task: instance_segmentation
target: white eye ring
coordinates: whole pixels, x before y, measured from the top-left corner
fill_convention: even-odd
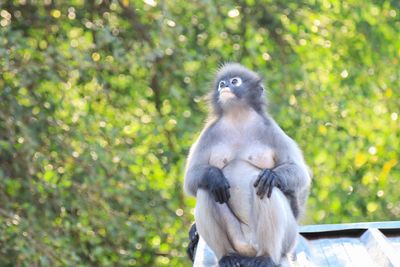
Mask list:
[[[241,85],[242,83],[242,81],[240,77],[235,77],[231,79],[230,82],[231,84],[237,87]]]
[[[219,92],[222,88],[227,86],[226,82],[224,81],[220,81],[218,86],[219,88],[218,87],[219,91],[218,89]]]

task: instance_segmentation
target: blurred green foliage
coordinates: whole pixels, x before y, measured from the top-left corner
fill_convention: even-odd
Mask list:
[[[188,229],[193,219],[194,200],[185,197],[182,191],[184,161],[189,148],[201,129],[207,110],[204,98],[216,69],[223,61],[237,61],[262,74],[269,92],[270,111],[282,128],[299,143],[315,176],[304,223],[333,223],[399,219],[400,213],[398,190],[400,183],[399,155],[400,59],[400,5],[398,1],[314,0],[297,1],[255,0],[228,1],[84,0],[62,1],[2,0],[0,9],[0,266],[179,266],[190,265],[185,256]]]

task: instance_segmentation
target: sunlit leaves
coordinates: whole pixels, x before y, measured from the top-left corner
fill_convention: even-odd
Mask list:
[[[198,135],[206,117],[207,108],[204,96],[209,89],[216,69],[225,61],[238,61],[260,73],[264,77],[271,114],[288,134],[298,142],[314,174],[314,178],[305,223],[331,223],[397,219],[400,215],[398,194],[399,180],[399,67],[400,27],[398,5],[393,2],[372,3],[367,1],[239,1],[84,1],[46,1],[8,1],[0,6],[0,265],[87,266],[178,266],[189,265],[184,252],[187,242],[187,230],[193,219],[194,199],[183,197],[182,180],[185,157],[191,144]]]

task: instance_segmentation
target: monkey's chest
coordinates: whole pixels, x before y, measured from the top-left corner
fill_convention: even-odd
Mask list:
[[[275,166],[274,157],[274,151],[269,147],[265,145],[258,142],[254,142],[251,144],[222,144],[213,148],[210,157],[209,163],[213,166],[223,169],[232,162],[236,160],[244,161],[250,164],[259,169],[271,168]]]

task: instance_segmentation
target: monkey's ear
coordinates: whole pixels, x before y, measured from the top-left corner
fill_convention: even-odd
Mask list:
[[[263,92],[264,90],[265,92],[265,87],[263,83],[264,79],[262,77],[258,77],[257,82],[257,83]]]
[[[258,76],[256,82],[261,85],[263,84],[264,79],[263,78],[259,76],[259,78]]]

